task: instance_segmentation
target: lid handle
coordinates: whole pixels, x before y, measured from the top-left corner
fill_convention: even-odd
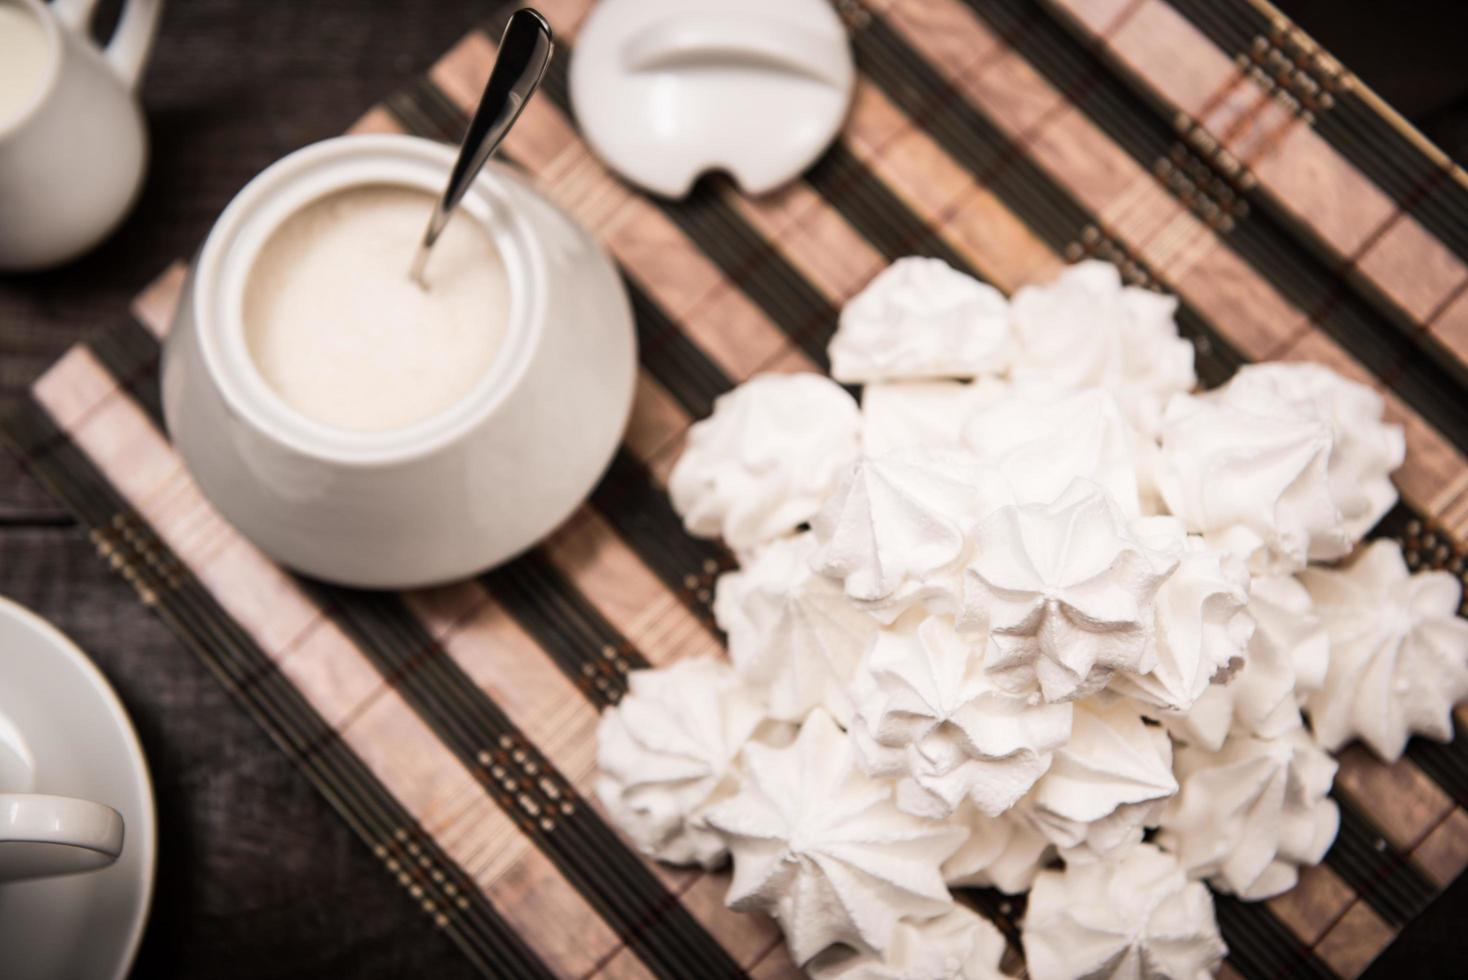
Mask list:
[[[635,73],[698,65],[726,64],[773,68],[837,87],[848,85],[850,69],[843,43],[805,28],[765,17],[695,13],[680,15],[656,22],[629,38],[623,49],[624,68]]]

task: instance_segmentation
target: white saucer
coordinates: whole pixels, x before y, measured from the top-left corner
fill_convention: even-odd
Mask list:
[[[67,977],[88,980],[125,977],[136,954],[150,907],[156,860],[156,824],[151,782],[139,742],[123,707],[103,676],[76,645],[38,616],[0,596],[0,781],[0,791],[41,793],[81,797],[111,806],[124,816],[125,836],[122,855],[114,865],[99,871],[56,878],[0,884],[0,975],[9,980]]]

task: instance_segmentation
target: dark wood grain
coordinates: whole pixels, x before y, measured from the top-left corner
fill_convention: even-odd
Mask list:
[[[160,869],[153,916],[136,973],[141,977],[451,977],[468,974],[457,952],[402,895],[335,814],[197,662],[102,564],[62,509],[4,453],[0,451],[0,590],[51,619],[88,649],[120,692],[138,726],[151,763],[160,813]],[[341,131],[367,106],[411,79],[497,4],[491,0],[372,0],[172,0],[165,14],[156,54],[143,90],[153,142],[153,162],[139,206],[110,242],[68,267],[34,276],[0,278],[0,398],[18,393],[74,341],[118,322],[139,287],[175,258],[192,253],[227,200],[255,173],[291,149]],[[1377,4],[1280,3],[1389,99],[1416,112],[1415,119],[1457,152],[1468,146],[1464,75],[1423,67],[1454,64],[1459,30],[1434,30],[1434,19],[1395,22],[1390,57],[1361,61],[1378,47]],[[1468,887],[1460,880],[1377,965],[1376,976],[1426,975],[1433,964],[1461,960]]]

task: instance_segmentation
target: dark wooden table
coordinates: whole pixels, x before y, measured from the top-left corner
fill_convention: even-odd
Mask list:
[[[160,865],[153,915],[136,972],[139,977],[453,977],[468,974],[457,953],[404,898],[334,813],[196,661],[103,565],[68,516],[6,454],[0,451],[0,591],[47,616],[89,650],[117,688],[140,731],[152,767],[160,818]],[[191,253],[227,201],[255,173],[291,149],[341,131],[367,106],[410,79],[495,6],[494,0],[171,0],[143,92],[152,131],[153,161],[143,197],[131,218],[103,248],[65,268],[39,275],[0,279],[0,397],[18,392],[76,340],[123,318],[133,293],[172,260]],[[1281,5],[1459,159],[1468,158],[1468,81],[1458,49],[1468,23],[1468,7],[1459,0],[1418,1],[1390,13],[1364,0],[1291,0]],[[1468,884],[1459,882],[1372,969],[1377,977],[1434,976],[1468,952],[1462,921],[1468,910]]]

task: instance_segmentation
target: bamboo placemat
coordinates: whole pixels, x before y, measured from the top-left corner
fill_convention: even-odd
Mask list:
[[[595,233],[621,265],[635,307],[642,362],[633,421],[610,471],[586,506],[540,547],[507,567],[451,587],[393,595],[359,593],[309,582],[277,569],[222,521],[196,491],[162,432],[157,386],[158,351],[183,273],[175,267],[138,297],[135,320],[65,354],[2,426],[14,448],[90,530],[98,551],[199,655],[359,834],[405,891],[487,976],[782,977],[795,972],[772,925],[722,908],[727,875],[661,868],[639,857],[614,831],[592,797],[597,713],[623,695],[628,670],[720,648],[709,607],[713,579],[731,560],[720,547],[685,536],[664,489],[684,431],[719,394],[757,370],[821,369],[839,305],[887,262],[910,253],[936,255],[1008,292],[1087,254],[1114,260],[1130,280],[1174,292],[1205,383],[1218,384],[1243,362],[1268,358],[1318,359],[1379,389],[1409,436],[1401,504],[1375,533],[1401,539],[1414,566],[1463,570],[1468,517],[1468,180],[1337,63],[1266,4],[1252,0],[841,0],[861,74],[854,108],[840,140],[799,183],[756,201],[716,178],[682,202],[651,201],[618,182],[589,154],[570,122],[565,58],[588,0],[541,0],[563,49],[504,152]],[[1415,740],[1402,763],[1386,767],[1358,747],[1345,752],[1334,793],[1343,816],[1338,844],[1294,891],[1266,903],[1217,900],[1232,972],[1246,977],[1358,975],[1468,863],[1468,740],[1444,746]],[[420,81],[366,114],[356,128],[456,140],[487,73],[501,20],[467,36]],[[976,890],[966,895],[1014,940],[1023,902]]]

